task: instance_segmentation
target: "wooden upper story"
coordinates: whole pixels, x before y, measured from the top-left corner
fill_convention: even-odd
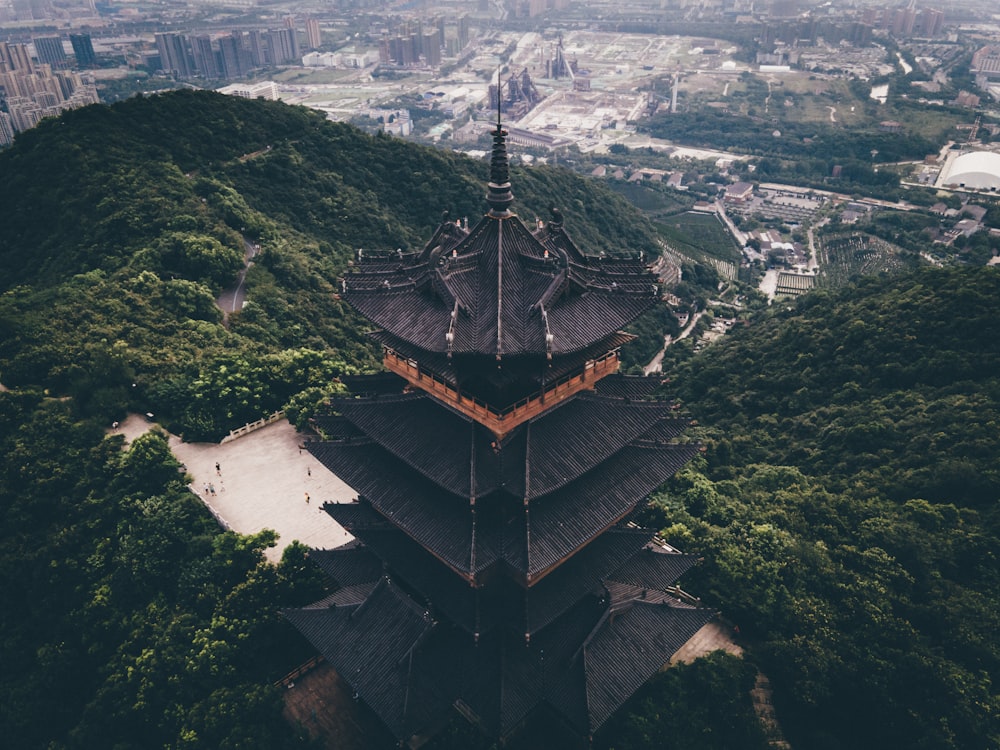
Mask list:
[[[583,390],[592,390],[601,379],[618,371],[620,366],[619,351],[612,351],[598,359],[588,361],[581,371],[557,380],[538,393],[522,400],[505,410],[498,410],[475,398],[464,394],[453,386],[421,367],[416,360],[404,358],[390,348],[385,347],[383,362],[386,368],[406,379],[413,387],[423,390],[449,406],[483,425],[501,439],[517,426],[541,414]]]

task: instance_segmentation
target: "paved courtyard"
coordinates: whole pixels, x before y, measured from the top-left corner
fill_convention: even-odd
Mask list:
[[[320,508],[324,502],[350,502],[357,496],[353,490],[331,473],[301,446],[302,438],[288,421],[281,420],[225,444],[207,443],[184,443],[177,436],[169,435],[169,444],[174,454],[193,478],[191,488],[227,527],[242,534],[252,534],[266,528],[274,529],[279,535],[277,546],[266,552],[268,560],[278,562],[285,547],[295,539],[313,548],[333,548],[353,538]],[[155,426],[141,416],[132,414],[117,428],[130,441]],[[214,486],[215,494],[205,491],[206,484]]]

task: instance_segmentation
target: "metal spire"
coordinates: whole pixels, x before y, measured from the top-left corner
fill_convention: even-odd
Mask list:
[[[510,189],[509,172],[509,164],[505,140],[507,133],[502,129],[501,120],[502,82],[500,72],[498,68],[497,85],[497,117],[496,130],[492,133],[494,142],[491,160],[490,179],[488,185],[487,201],[490,207],[490,216],[510,216],[509,208],[513,201],[513,196]]]

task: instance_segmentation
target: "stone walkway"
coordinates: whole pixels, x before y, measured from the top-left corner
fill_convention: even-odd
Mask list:
[[[751,692],[751,697],[754,705],[754,709],[768,735],[768,744],[772,747],[781,750],[790,750],[791,746],[784,737],[773,708],[772,691],[769,679],[759,671],[755,680],[755,685]]]
[[[317,666],[298,676],[293,681],[283,680],[285,689],[283,715],[291,725],[301,727],[314,739],[319,738],[319,745],[325,750],[392,750],[398,747],[391,734],[378,718],[364,703],[353,698],[353,691],[328,663],[320,662]]]
[[[300,448],[302,438],[288,421],[281,420],[228,443],[184,443],[177,436],[169,435],[169,444],[172,451],[193,478],[191,488],[226,527],[242,534],[253,534],[266,528],[275,530],[279,535],[277,546],[266,551],[267,559],[277,562],[286,546],[295,539],[313,548],[333,548],[353,538],[319,507],[325,502],[351,502],[357,494],[318,462],[308,451]],[[140,415],[132,414],[116,428],[128,441],[154,427]],[[205,491],[206,485],[214,485],[215,495]]]
[[[734,640],[733,632],[729,627],[718,620],[713,620],[704,626],[676,652],[670,660],[669,664],[688,663],[717,650],[722,650],[734,656],[742,656],[743,650]]]

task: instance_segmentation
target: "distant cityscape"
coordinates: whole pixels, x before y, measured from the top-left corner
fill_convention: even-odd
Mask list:
[[[787,108],[804,96],[827,97],[830,122],[850,123],[852,113],[836,107],[835,82],[871,81],[872,99],[885,102],[888,77],[899,69],[916,72],[909,96],[925,107],[968,111],[968,146],[1000,134],[1000,25],[988,5],[950,3],[946,9],[914,0],[891,7],[858,3],[847,7],[790,0],[670,0],[627,4],[557,0],[476,0],[472,2],[381,3],[347,0],[333,4],[260,4],[247,0],[223,0],[202,5],[11,0],[0,7],[0,147],[48,116],[89,104],[180,87],[211,88],[231,95],[284,101],[324,111],[326,117],[483,155],[497,107],[524,160],[557,158],[571,149],[582,154],[645,153],[711,162],[723,171],[746,156],[655,137],[638,125],[658,115],[704,108],[729,110],[733,93],[758,80]],[[622,165],[597,168],[593,173],[642,180],[653,174],[678,191],[686,188],[683,172],[637,156]],[[903,181],[944,188],[959,153],[943,150],[937,160],[912,166]],[[905,134],[907,125],[886,117],[879,125],[881,132]],[[1000,188],[999,183],[969,184],[993,192]],[[953,92],[952,77],[958,72],[964,88]]]
[[[956,246],[997,242],[998,230],[983,224],[985,209],[975,203],[1000,193],[1000,24],[991,6],[951,3],[945,9],[921,0],[886,7],[870,3],[845,7],[794,0],[650,0],[627,4],[557,0],[492,0],[382,3],[346,0],[333,4],[260,4],[247,0],[229,0],[201,5],[0,0],[0,146],[12,143],[17,133],[67,109],[180,87],[213,89],[232,96],[278,100],[323,111],[327,118],[486,157],[497,110],[522,162],[560,160],[596,177],[687,194],[695,212],[714,214],[742,249],[744,266],[769,268],[760,288],[794,297],[811,287],[818,271],[816,248],[802,227],[822,226],[833,215],[846,227],[887,210],[930,210],[938,227],[926,231],[926,259],[938,262]],[[845,166],[838,155],[824,173],[769,182],[749,153],[741,130],[764,122],[772,139],[782,138],[782,128],[820,121],[845,133],[855,126],[902,139],[916,134],[905,116],[879,116],[891,94],[957,130],[942,143],[935,135],[919,157],[893,161],[872,148],[869,164]],[[664,137],[648,123],[690,113],[731,117],[732,126],[709,147],[694,137]],[[896,203],[874,189],[859,197],[845,178],[863,168],[876,183],[880,161],[904,190]],[[665,242],[659,272],[667,287],[679,279],[681,262]],[[920,206],[907,204],[904,191],[924,188],[938,192]],[[737,267],[714,263],[725,278],[736,277]],[[962,196],[960,205],[940,202],[948,194]]]
[[[677,108],[677,88],[702,75],[774,74],[794,70],[867,79],[886,74],[885,44],[906,45],[929,74],[929,94],[939,72],[968,50],[978,91],[962,92],[967,107],[1000,98],[1000,29],[987,6],[949,4],[949,11],[914,1],[894,7],[857,4],[846,8],[789,0],[755,3],[744,0],[616,4],[607,2],[571,3],[567,0],[480,0],[455,4],[343,2],[330,6],[266,5],[244,0],[224,0],[199,6],[83,1],[56,4],[45,0],[11,0],[0,6],[0,145],[9,144],[16,133],[68,108],[181,85],[215,88],[238,95],[281,99],[322,109],[333,119],[372,118],[396,134],[476,140],[488,126],[476,124],[477,114],[500,103],[509,116],[514,141],[544,149],[574,144],[585,150],[616,143],[627,124],[665,105]],[[436,132],[419,134],[411,108],[397,106],[401,94],[425,94],[429,89],[435,96],[419,105],[440,115]],[[710,34],[722,28],[742,30],[754,49],[752,57],[741,60],[736,46]],[[670,43],[647,45],[628,39],[650,33]],[[667,75],[674,90],[664,101],[655,87]],[[686,27],[702,29],[707,36],[678,34]]]
[[[31,54],[27,44],[0,42],[0,85],[2,89],[5,112],[0,112],[0,146],[12,143],[14,133],[32,128],[44,117],[57,114],[61,111],[100,102],[98,92],[91,78],[78,70],[68,69],[69,59],[64,52],[61,37],[40,37],[34,40],[35,55]],[[76,60],[96,60],[89,35],[73,34],[71,38]]]

